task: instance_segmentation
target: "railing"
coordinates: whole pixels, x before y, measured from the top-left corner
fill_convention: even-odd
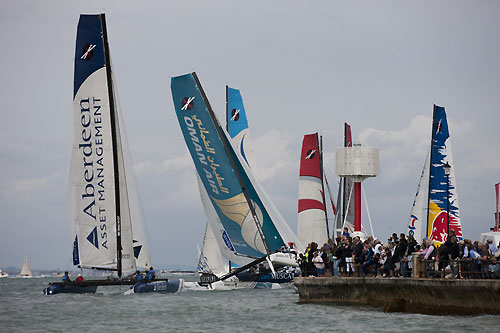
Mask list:
[[[424,260],[418,257],[413,257],[411,263],[411,276],[417,278],[446,278],[469,279],[500,279],[500,262],[494,259],[479,260],[468,258],[458,258],[454,260]],[[409,264],[403,262],[399,265]]]

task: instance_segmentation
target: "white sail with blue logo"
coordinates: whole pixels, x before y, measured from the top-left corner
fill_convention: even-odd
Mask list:
[[[217,120],[197,79],[196,73],[171,78],[171,87],[175,109],[181,129],[192,157],[198,174],[209,197],[210,201],[231,241],[237,255],[253,258],[259,258],[270,254],[280,249],[289,242],[297,243],[296,238],[253,176],[247,164],[238,152],[232,146],[226,133]]]
[[[134,254],[134,239],[132,231],[132,219],[139,223],[134,225],[141,246],[147,247],[141,219],[136,217],[143,215],[138,210],[138,203],[131,205],[130,196],[136,196],[136,189],[129,185],[135,183],[123,126],[113,85],[114,80],[110,58],[104,13],[99,15],[81,15],[78,26],[75,54],[74,87],[74,136],[69,177],[69,195],[73,246],[73,264],[83,268],[100,269],[117,271],[119,276],[134,272],[136,268],[136,258]],[[143,262],[150,262],[148,249],[143,252]]]
[[[223,262],[221,255],[220,249],[216,239],[215,235],[212,230],[210,223],[207,223],[205,229],[204,237],[203,242],[202,249],[200,252],[197,269],[197,271],[201,273],[205,273],[220,274],[227,273],[227,270]]]

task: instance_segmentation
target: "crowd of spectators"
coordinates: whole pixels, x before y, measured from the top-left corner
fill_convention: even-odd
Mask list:
[[[364,242],[358,236],[351,238],[346,228],[343,235],[334,240],[330,239],[320,247],[314,242],[309,243],[304,253],[299,254],[298,261],[302,276],[337,276],[408,277],[420,270],[423,277],[496,279],[500,278],[500,244],[493,244],[491,240],[485,243],[473,242],[468,239],[459,240],[452,229],[447,241],[439,246],[427,238],[423,239],[421,245],[411,235],[407,237],[403,232],[399,236],[394,233],[385,244],[369,235]]]

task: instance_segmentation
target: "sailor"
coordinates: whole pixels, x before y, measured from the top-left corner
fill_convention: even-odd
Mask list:
[[[149,272],[147,276],[148,281],[151,281],[155,279],[156,277],[155,272],[152,266],[151,266],[149,270]]]
[[[138,269],[136,272],[136,282],[142,282],[143,278],[141,273]]]
[[[71,282],[71,279],[69,278],[68,271],[65,271],[64,274],[63,278],[62,276],[62,281],[65,282]]]
[[[78,277],[76,278],[76,282],[82,282],[84,280],[81,274],[78,274]]]

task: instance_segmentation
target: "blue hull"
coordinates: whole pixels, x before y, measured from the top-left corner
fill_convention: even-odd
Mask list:
[[[59,284],[55,283],[50,285],[46,288],[45,287],[43,291],[44,295],[52,295],[62,293],[76,293],[80,294],[89,293],[95,293],[97,289],[97,286],[66,286]]]
[[[160,293],[175,293],[181,291],[183,287],[183,279],[172,279],[174,280],[162,281],[158,281],[146,283],[138,283],[131,287],[134,291],[134,293],[153,293],[151,292]]]

